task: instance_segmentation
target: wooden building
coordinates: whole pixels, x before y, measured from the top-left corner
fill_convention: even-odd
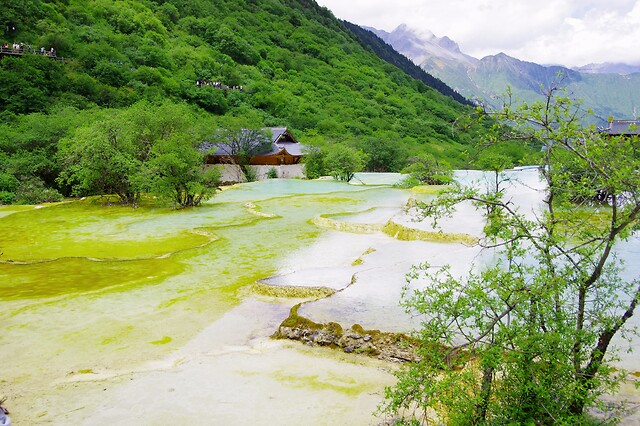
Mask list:
[[[600,129],[603,134],[610,136],[636,136],[640,135],[640,120],[613,120],[608,123],[608,126]]]
[[[299,164],[302,158],[304,146],[300,144],[286,127],[275,127],[264,129],[269,131],[271,135],[271,148],[252,157],[250,161],[250,165],[272,165],[274,166]],[[232,164],[237,162],[232,154],[231,148],[223,143],[217,145],[216,152],[207,156],[207,164]]]

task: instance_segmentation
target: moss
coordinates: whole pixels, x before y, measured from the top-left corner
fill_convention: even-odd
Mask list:
[[[173,339],[171,337],[167,336],[163,336],[161,339],[150,342],[150,344],[157,345],[164,345],[169,343],[172,342]]]
[[[388,221],[382,229],[383,232],[392,237],[402,241],[411,241],[415,240],[436,242],[457,243],[462,243],[466,245],[476,245],[478,242],[478,238],[467,234],[446,233],[439,231],[428,231],[410,228],[404,226],[391,221]]]
[[[153,259],[143,260],[98,262],[80,258],[66,258],[54,261],[20,265],[0,263],[0,299],[7,300],[17,300],[57,296],[66,294],[83,293],[111,288],[116,289],[122,286],[133,287],[157,283],[169,276],[176,275],[184,271],[185,265],[168,259]]]
[[[352,262],[351,266],[356,266],[360,265],[364,263],[364,261],[363,257],[376,251],[376,250],[371,247],[364,251],[362,255]]]
[[[363,335],[366,334],[362,326],[358,324],[353,324],[351,328],[354,332],[358,333]]]
[[[7,262],[32,262],[77,257],[105,260],[144,259],[165,256],[188,249],[200,247],[215,241],[216,237],[201,230],[182,230],[162,229],[159,236],[141,232],[132,232],[133,227],[143,228],[144,221],[174,213],[149,209],[136,209],[134,214],[131,208],[118,206],[106,207],[78,201],[39,209],[33,209],[6,216],[0,222],[0,232],[3,236],[1,260]]]
[[[341,325],[335,322],[329,322],[323,328],[330,332],[336,336],[339,336],[343,334],[343,329]]]
[[[285,298],[311,298],[316,299],[325,298],[335,294],[336,290],[325,287],[314,287],[280,286],[270,285],[259,282],[255,282],[250,288],[253,293],[265,296]]]
[[[423,194],[436,195],[440,194],[443,190],[447,188],[447,186],[443,185],[421,185],[410,188],[412,192],[418,194]]]
[[[330,215],[321,215],[313,218],[312,223],[317,226],[322,228],[335,230],[345,232],[364,234],[368,234],[378,232],[383,229],[381,224],[368,224],[344,222],[329,218]]]
[[[282,338],[302,341],[311,345],[328,346],[349,353],[355,353],[383,359],[398,361],[418,361],[417,349],[420,343],[416,339],[401,333],[384,333],[379,330],[365,330],[360,324],[352,324],[350,333],[345,333],[341,325],[332,321],[326,324],[319,324],[298,315],[298,309],[302,304],[298,304],[292,308],[289,317],[282,322],[278,330],[273,334],[272,338]]]
[[[322,376],[318,374],[299,375],[295,375],[282,371],[277,371],[272,376],[279,381],[296,388],[300,388],[324,391],[331,391],[338,392],[350,397],[354,397],[365,392],[369,392],[376,387],[373,383],[366,383],[361,380],[357,381],[344,375],[326,374]]]
[[[298,328],[304,328],[312,330],[317,330],[322,329],[323,326],[308,319],[298,315],[298,309],[302,304],[300,303],[295,305],[291,308],[289,317],[284,320],[279,327]],[[275,337],[280,337],[277,331]]]

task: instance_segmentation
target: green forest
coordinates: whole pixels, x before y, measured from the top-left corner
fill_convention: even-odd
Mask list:
[[[483,131],[481,127],[453,125],[472,112],[472,108],[444,95],[378,57],[326,9],[309,0],[167,0],[15,0],[0,9],[4,46],[20,45],[21,55],[3,55],[0,65],[0,203],[34,203],[67,197],[119,192],[123,185],[148,189],[173,175],[158,158],[171,152],[180,169],[193,171],[201,165],[196,157],[199,142],[211,141],[216,129],[227,126],[288,126],[306,146],[330,147],[338,143],[361,151],[367,161],[366,171],[400,171],[410,158],[428,154],[455,167],[471,167],[469,152],[472,143]],[[198,186],[209,178],[200,176]],[[104,176],[107,170],[115,176]]]

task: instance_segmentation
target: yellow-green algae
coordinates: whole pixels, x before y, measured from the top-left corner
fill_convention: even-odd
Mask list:
[[[383,232],[393,238],[404,241],[412,241],[416,240],[432,242],[461,243],[471,246],[478,243],[478,238],[469,234],[457,233],[447,233],[440,231],[429,231],[412,228],[390,221],[383,224],[376,223],[372,224],[346,222],[330,218],[338,214],[323,214],[314,217],[311,222],[321,228],[353,233],[364,234],[368,234],[378,232]],[[343,213],[339,216],[344,216],[350,214],[358,214],[357,213]]]
[[[258,281],[252,285],[251,290],[254,293],[264,296],[284,298],[312,298],[316,299],[328,297],[335,294],[336,290],[327,287],[285,286],[269,285]]]
[[[411,192],[418,194],[437,195],[447,188],[447,186],[443,185],[420,185],[411,188]]]
[[[126,285],[129,288],[158,282],[170,276],[178,274],[185,270],[183,264],[162,259],[96,262],[81,258],[67,258],[48,262],[19,265],[0,263],[0,299],[27,299],[49,297],[77,293],[84,293]]]
[[[468,234],[456,233],[447,233],[439,231],[428,231],[405,227],[405,226],[389,221],[383,226],[383,232],[392,237],[404,241],[411,241],[415,240],[436,242],[461,243],[471,246],[478,243],[478,238]]]
[[[163,336],[161,339],[150,342],[151,344],[158,345],[162,345],[170,343],[173,339],[169,336]]]
[[[11,214],[44,207],[45,206],[22,205],[0,205],[0,219]]]
[[[219,198],[198,209],[175,210],[144,205],[135,209],[90,199],[42,208],[24,207],[0,218],[0,259],[5,261],[0,268],[0,321],[3,325],[0,344],[3,348],[4,393],[19,395],[23,413],[33,412],[32,419],[47,408],[31,411],[51,390],[51,383],[59,383],[73,371],[130,371],[149,361],[158,360],[182,346],[195,335],[241,301],[242,290],[258,280],[276,273],[278,259],[312,242],[322,232],[308,221],[319,211],[333,213],[368,208],[371,196],[383,197],[383,192],[370,191],[368,196],[347,194],[288,194],[270,198],[260,192],[263,184],[247,190],[241,185],[220,194]],[[259,206],[279,217],[269,218],[253,215],[244,205],[252,196],[261,202]],[[5,263],[9,259],[24,261],[31,264]],[[212,245],[212,234],[219,237]]]
[[[369,247],[369,248],[362,253],[362,255],[352,262],[352,266],[356,266],[360,265],[364,263],[364,261],[363,257],[376,251],[374,248]]]
[[[324,391],[332,391],[341,393],[347,396],[354,397],[362,393],[371,391],[378,388],[377,382],[356,381],[351,378],[330,373],[322,375],[318,374],[310,374],[302,376],[289,374],[285,371],[280,370],[272,374],[272,377],[285,384],[292,387]]]
[[[2,218],[0,222],[0,249],[2,254],[0,260],[7,262],[28,262],[57,259],[68,257],[80,257],[98,259],[128,259],[156,257],[198,246],[211,242],[212,236],[188,230],[182,230],[175,232],[166,229],[166,235],[156,236],[141,235],[128,229],[133,223],[167,213],[142,209],[133,210],[129,207],[113,206],[102,206],[90,203],[76,202],[57,205],[42,209],[28,210]]]

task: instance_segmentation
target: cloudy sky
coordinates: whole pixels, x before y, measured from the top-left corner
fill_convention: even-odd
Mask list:
[[[561,64],[567,66],[575,66],[605,62],[640,64],[640,0],[370,0],[315,0],[321,5],[331,10],[336,17],[360,25],[391,31],[402,23],[421,31],[430,31],[439,37],[447,36],[458,43],[463,52],[478,58],[503,52],[516,58],[543,64]]]

